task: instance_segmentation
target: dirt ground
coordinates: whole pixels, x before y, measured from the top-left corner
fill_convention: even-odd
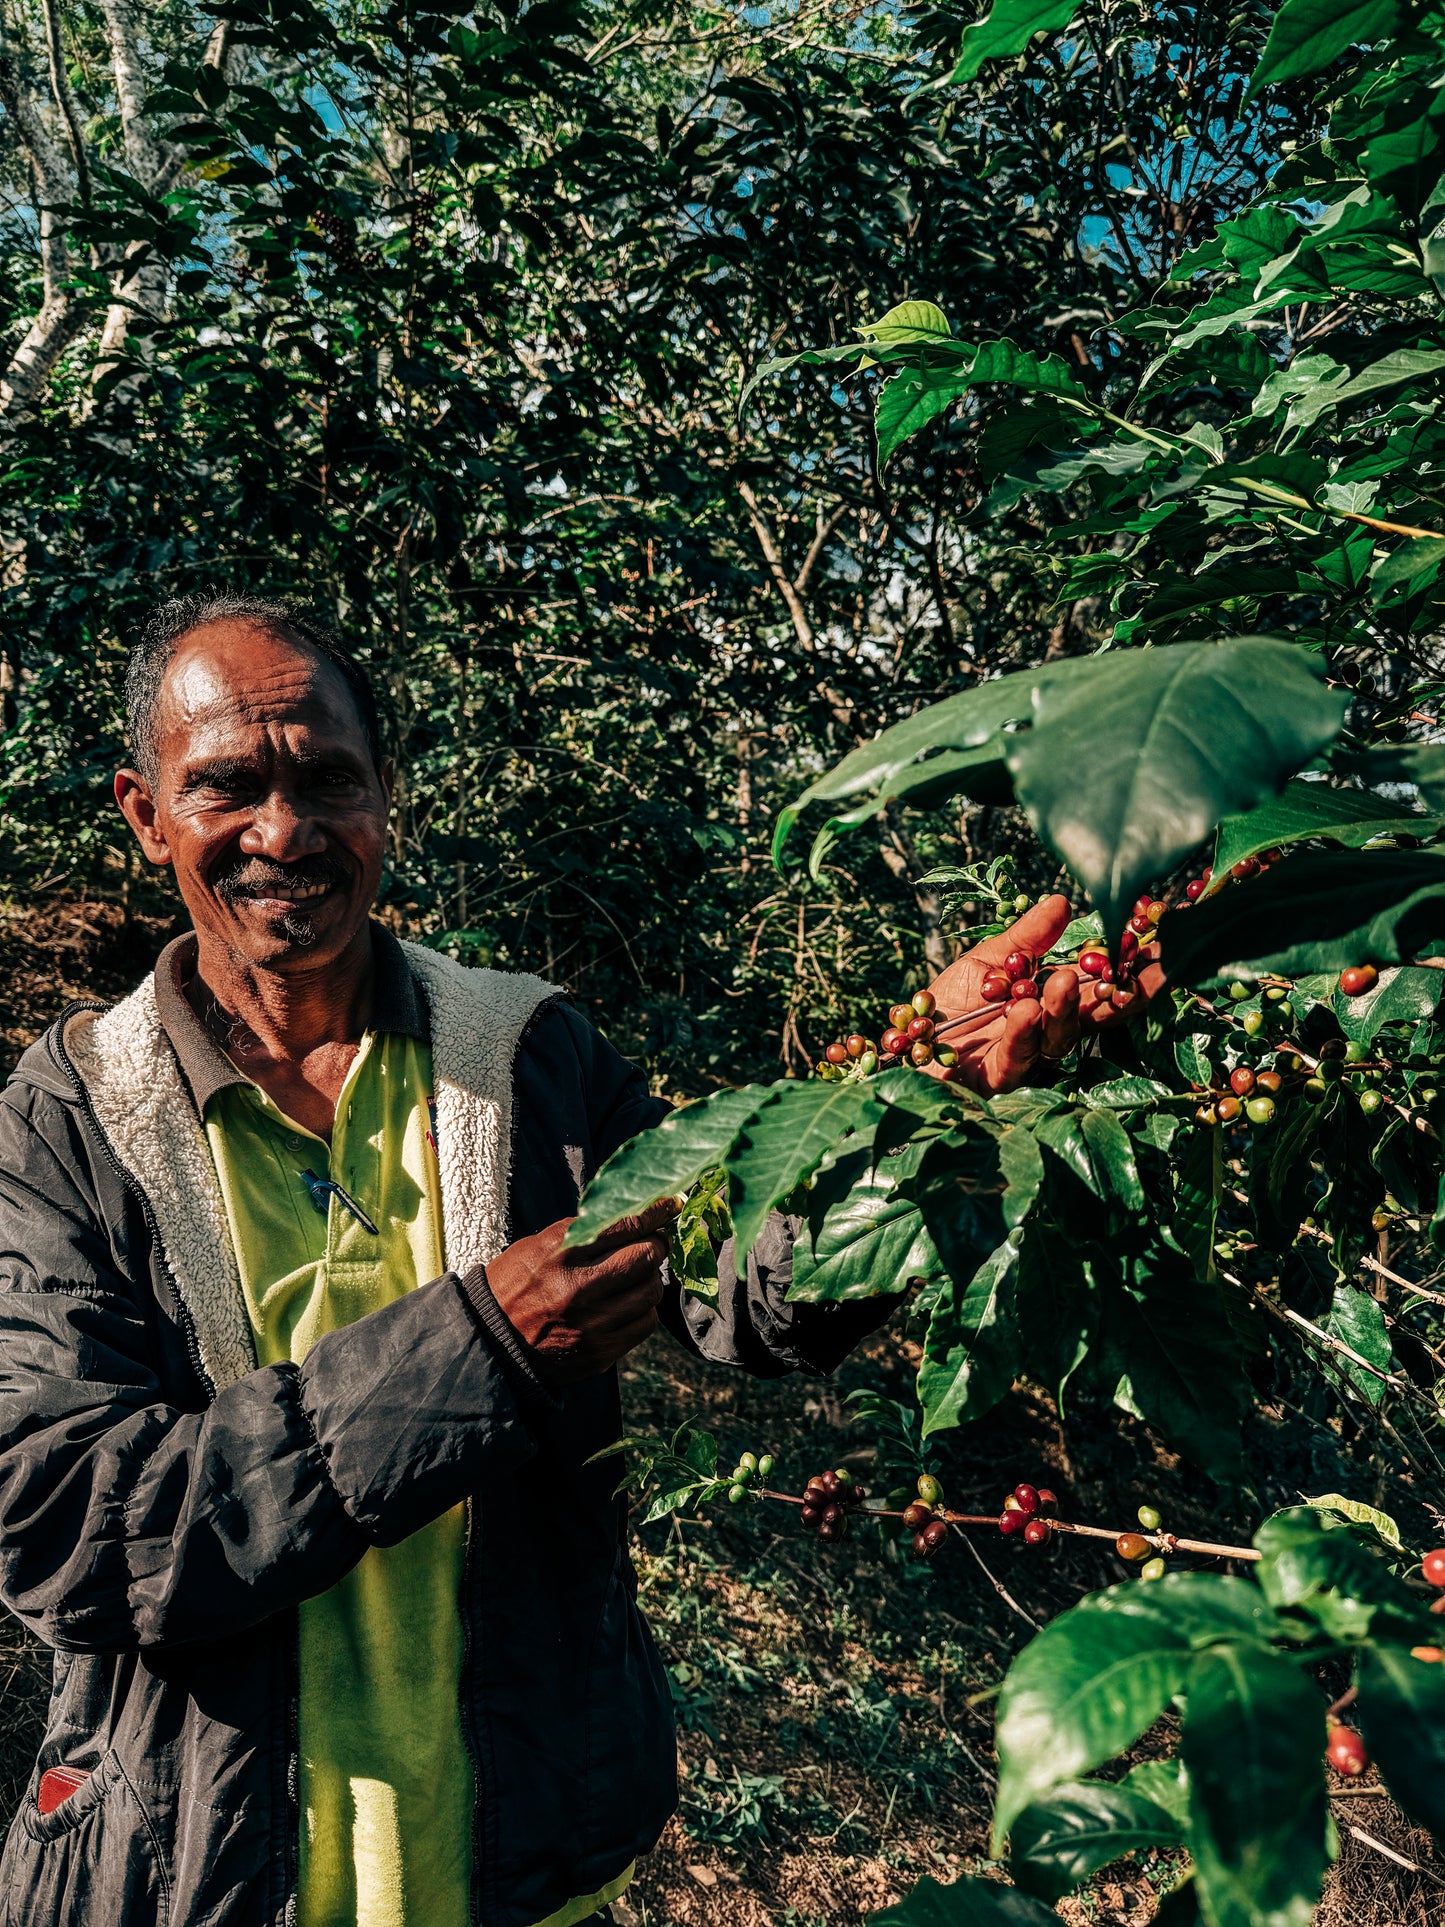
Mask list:
[[[801,1532],[786,1508],[761,1504],[643,1528],[634,1544],[643,1599],[672,1678],[679,1725],[680,1811],[616,1912],[624,1927],[845,1927],[901,1897],[921,1874],[998,1873],[985,1856],[993,1783],[991,1700],[1012,1656],[1047,1617],[1123,1573],[1111,1550],[1074,1540],[1042,1554],[996,1538],[954,1548],[928,1568],[887,1564],[866,1536],[829,1548]],[[1321,1488],[1320,1438],[1299,1434],[1288,1411],[1261,1415],[1251,1453],[1261,1490],[1235,1517],[1205,1481],[1159,1451],[1140,1427],[1106,1409],[1073,1412],[1067,1436],[1044,1398],[1019,1391],[985,1424],[947,1440],[939,1458],[949,1501],[964,1510],[992,1509],[1021,1477],[1053,1485],[1071,1516],[1122,1527],[1147,1498],[1179,1533],[1215,1537],[1245,1532],[1261,1510]],[[630,1430],[663,1432],[691,1419],[717,1432],[726,1452],[772,1450],[779,1487],[798,1491],[811,1471],[846,1461],[867,1477],[868,1439],[851,1420],[847,1392],[863,1386],[905,1399],[917,1352],[906,1322],[896,1322],[826,1382],[763,1383],[701,1366],[660,1336],[635,1355],[622,1375]],[[71,997],[112,997],[135,981],[173,927],[165,912],[126,919],[108,903],[61,900],[0,915],[0,1048],[7,1063]],[[1436,1927],[1445,1920],[1445,1861],[1367,1777],[1331,1799],[1342,1847],[1319,1918],[1323,1927]],[[0,1627],[0,1799],[6,1817],[23,1790],[43,1716],[49,1657],[9,1618]],[[1170,1863],[1124,1861],[1058,1910],[1073,1927],[1143,1927],[1174,1874]],[[1137,1757],[1164,1750],[1167,1733],[1144,1740]]]

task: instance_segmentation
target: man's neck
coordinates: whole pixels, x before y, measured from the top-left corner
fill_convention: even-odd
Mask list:
[[[262,969],[199,937],[195,972],[186,989],[192,1008],[233,1062],[291,1116],[318,1135],[329,1137],[337,1098],[373,1014],[374,974],[370,925],[363,927],[342,955],[314,968],[276,972]]]

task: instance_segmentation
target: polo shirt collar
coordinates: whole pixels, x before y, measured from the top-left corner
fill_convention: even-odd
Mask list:
[[[169,943],[156,962],[154,977],[158,1013],[201,1115],[219,1090],[250,1083],[218,1046],[189,1003],[185,988],[195,971],[197,941],[194,932],[188,932]],[[424,995],[398,940],[383,924],[370,923],[373,949],[374,987],[372,1030],[380,1034],[402,1034],[426,1043],[429,1039],[429,1024]]]

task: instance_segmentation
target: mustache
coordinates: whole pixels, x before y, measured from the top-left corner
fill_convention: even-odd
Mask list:
[[[287,864],[269,859],[247,856],[237,853],[214,872],[211,881],[214,892],[224,901],[233,902],[243,897],[265,894],[268,885],[284,888],[300,885],[310,886],[343,887],[351,881],[350,867],[340,858],[330,853],[321,853]]]

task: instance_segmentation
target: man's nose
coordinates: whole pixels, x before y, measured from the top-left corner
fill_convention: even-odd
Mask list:
[[[273,791],[258,805],[240,839],[241,851],[248,856],[260,856],[279,862],[290,862],[325,850],[326,840],[314,817],[286,792]]]

